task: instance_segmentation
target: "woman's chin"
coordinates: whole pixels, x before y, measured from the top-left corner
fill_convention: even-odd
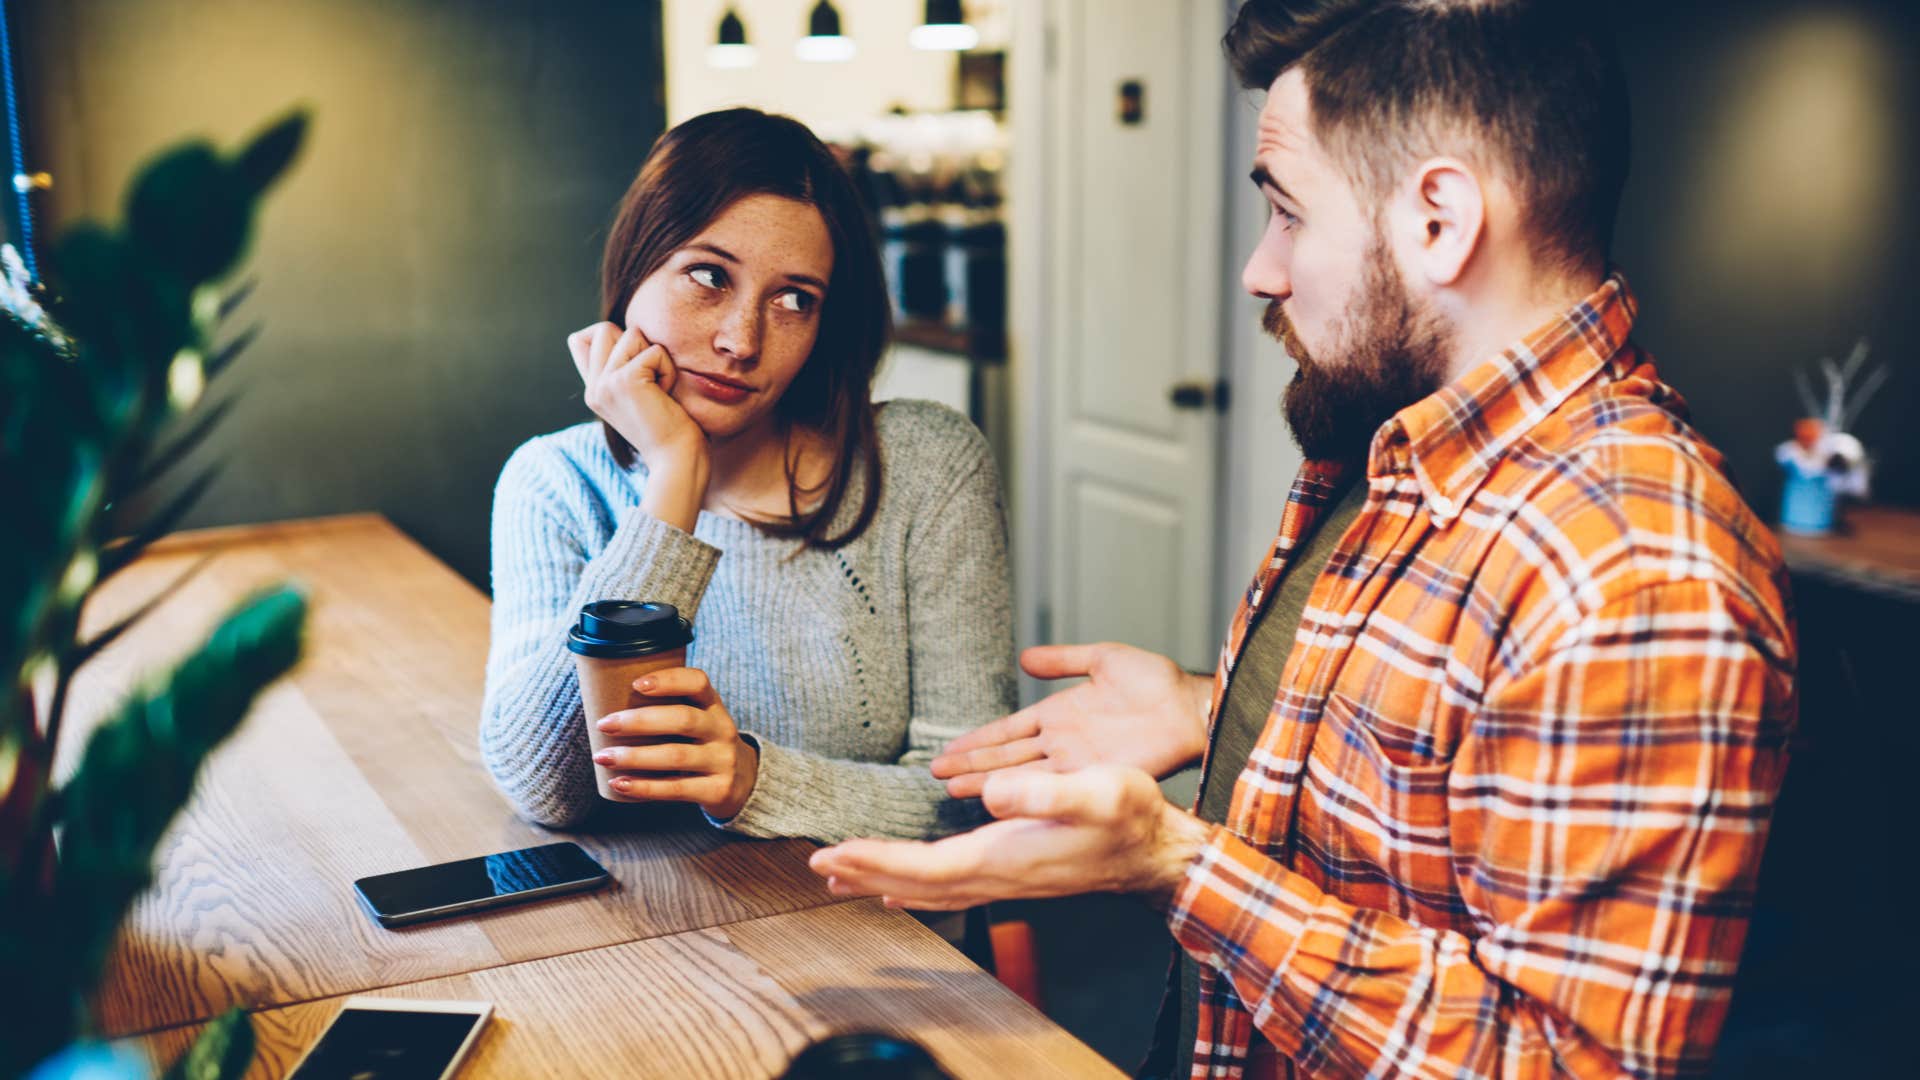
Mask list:
[[[726,441],[738,435],[751,426],[752,418],[748,410],[724,406],[697,398],[681,402],[690,417],[712,442]]]

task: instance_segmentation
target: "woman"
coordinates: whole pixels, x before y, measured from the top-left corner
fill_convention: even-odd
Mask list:
[[[678,735],[691,742],[611,749],[602,764],[639,773],[618,784],[630,798],[697,803],[715,825],[752,836],[936,836],[977,824],[977,805],[950,800],[925,764],[951,738],[1011,710],[1014,690],[1004,526],[996,471],[985,441],[963,416],[928,402],[871,403],[871,385],[889,333],[887,301],[871,229],[851,182],[822,143],[793,120],[741,108],[694,117],[661,137],[623,200],[604,253],[601,322],[567,339],[597,420],[527,441],[505,465],[497,487],[492,531],[494,606],[481,745],[493,778],[525,817],[553,827],[580,823],[598,802],[567,629],[583,603],[605,598],[672,602],[695,623],[687,668],[658,673],[642,694],[690,702],[626,710],[601,723],[615,735]]]

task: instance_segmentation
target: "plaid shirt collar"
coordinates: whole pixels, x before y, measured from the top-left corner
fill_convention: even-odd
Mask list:
[[[1369,454],[1369,478],[1413,472],[1434,521],[1444,524],[1458,515],[1487,479],[1496,463],[1521,439],[1614,358],[1628,341],[1638,308],[1624,276],[1616,271],[1583,300],[1495,357],[1480,364],[1435,393],[1400,411],[1376,433]],[[1325,472],[1328,466],[1314,462],[1315,472]]]

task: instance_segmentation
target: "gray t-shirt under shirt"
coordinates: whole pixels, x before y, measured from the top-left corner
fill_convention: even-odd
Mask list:
[[[1234,786],[1264,730],[1311,590],[1365,502],[1366,484],[1355,482],[1341,495],[1307,541],[1297,560],[1288,568],[1275,595],[1256,618],[1230,679],[1214,730],[1207,769],[1200,786],[1198,815],[1209,823],[1224,823],[1230,810]],[[1177,1035],[1169,1045],[1173,1074],[1186,1075],[1186,1058],[1196,1039],[1199,966],[1187,953],[1179,951],[1175,981],[1161,1014],[1160,1031],[1163,1036],[1177,1017]]]

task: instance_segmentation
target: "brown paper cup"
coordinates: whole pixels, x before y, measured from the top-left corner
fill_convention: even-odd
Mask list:
[[[633,688],[634,681],[654,671],[685,666],[686,649],[680,648],[632,658],[604,659],[575,654],[589,744],[593,753],[612,746],[645,746],[673,739],[658,737],[635,737],[611,735],[600,730],[597,725],[598,720],[613,712],[649,705],[671,704],[678,699],[641,696]],[[594,763],[597,792],[602,798],[622,802],[649,801],[617,793],[609,782],[617,776],[644,774],[610,768]]]

